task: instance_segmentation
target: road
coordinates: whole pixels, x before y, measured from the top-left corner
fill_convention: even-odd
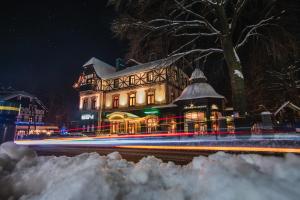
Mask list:
[[[165,161],[172,161],[178,164],[187,164],[195,157],[201,155],[205,156],[218,151],[223,151],[231,153],[255,153],[271,155],[281,155],[288,152],[300,154],[300,136],[297,134],[276,134],[278,135],[266,136],[254,136],[246,139],[241,137],[237,138],[233,136],[216,138],[215,136],[188,136],[164,137],[158,136],[152,137],[90,137],[68,138],[56,138],[40,140],[26,140],[16,141],[16,144],[27,145],[37,151],[39,155],[61,155],[72,156],[87,152],[96,152],[101,155],[105,155],[115,151],[118,151],[125,159],[136,162],[140,160],[143,157],[152,155]]]
[[[202,155],[206,156],[212,153],[211,151],[201,151],[203,152],[195,151],[190,151],[170,150],[166,150],[144,149],[131,149],[111,147],[104,147],[82,146],[65,146],[61,145],[57,146],[53,145],[44,145],[40,146],[29,146],[37,151],[38,155],[48,156],[52,155],[59,156],[63,155],[68,156],[74,156],[83,153],[97,152],[101,155],[106,155],[116,151],[120,153],[124,159],[135,162],[138,162],[142,158],[151,155],[163,160],[164,162],[170,161],[175,162],[173,163],[184,165],[192,161],[193,157],[197,156]]]

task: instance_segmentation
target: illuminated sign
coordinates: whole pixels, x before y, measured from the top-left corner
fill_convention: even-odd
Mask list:
[[[185,108],[183,109],[203,109],[208,107],[206,105],[200,106],[195,106],[192,104],[188,106],[183,107]]]
[[[0,110],[11,111],[17,111],[18,113],[19,109],[18,107],[6,106],[0,106]]]
[[[149,110],[144,110],[144,114],[159,114],[159,110],[155,109],[147,109]]]
[[[95,118],[93,114],[85,114],[81,116],[81,120],[93,120]]]
[[[45,125],[45,123],[43,122],[30,122],[21,121],[14,123],[17,125]]]

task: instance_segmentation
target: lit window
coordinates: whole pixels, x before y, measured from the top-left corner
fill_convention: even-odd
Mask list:
[[[173,90],[170,95],[170,101],[173,102],[175,98],[175,94]]]
[[[150,91],[148,92],[147,93],[147,103],[148,105],[155,104],[155,92],[154,91]]]
[[[153,72],[148,72],[147,75],[147,80],[148,82],[152,82],[154,80],[154,76]]]
[[[92,98],[91,105],[91,109],[95,110],[96,108],[96,98],[94,98],[96,97]]]
[[[87,74],[89,75],[85,75],[86,83],[88,84],[90,84],[94,83],[94,78],[93,80],[94,76],[93,74]]]
[[[83,107],[82,105],[83,110],[87,110],[88,108],[88,100],[86,97],[83,101]]]
[[[136,124],[133,122],[129,122],[128,125],[128,132],[129,134],[133,134],[136,133]]]
[[[185,118],[189,120],[199,121],[203,121],[205,120],[205,116],[204,112],[190,112],[185,114]]]
[[[131,76],[129,76],[129,85],[134,85],[135,83],[135,76],[133,75]]]
[[[135,93],[131,93],[130,95],[129,93],[129,106],[135,106],[136,102],[136,94]]]
[[[118,108],[119,106],[119,95],[115,96],[113,96],[113,108]]]
[[[112,122],[112,133],[117,134],[115,133],[119,133],[120,129],[120,123],[118,122]]]
[[[151,117],[147,119],[147,131],[148,133],[152,133],[152,132],[156,131],[158,124],[158,117]]]
[[[114,79],[114,88],[119,88],[119,79]]]
[[[88,79],[92,79],[93,78],[93,74],[89,74],[84,76],[86,77],[84,78]]]

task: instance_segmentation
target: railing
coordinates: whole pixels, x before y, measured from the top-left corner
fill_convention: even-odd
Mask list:
[[[80,85],[78,89],[80,91],[95,91],[97,89],[97,85],[93,83],[89,83],[81,85]]]

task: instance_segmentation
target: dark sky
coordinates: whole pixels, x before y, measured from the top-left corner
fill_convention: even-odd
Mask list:
[[[65,101],[76,102],[76,93],[71,86],[77,78],[81,70],[81,66],[92,57],[96,57],[113,65],[116,57],[122,57],[125,51],[124,45],[118,39],[114,38],[110,30],[110,25],[113,19],[116,14],[112,8],[106,7],[106,0],[74,1],[58,1],[54,0],[48,1],[37,1],[30,0],[26,1],[11,1],[6,5],[0,7],[0,22],[0,84],[7,86],[11,86],[19,90],[24,90],[40,96],[53,95],[61,95],[65,96]]]

